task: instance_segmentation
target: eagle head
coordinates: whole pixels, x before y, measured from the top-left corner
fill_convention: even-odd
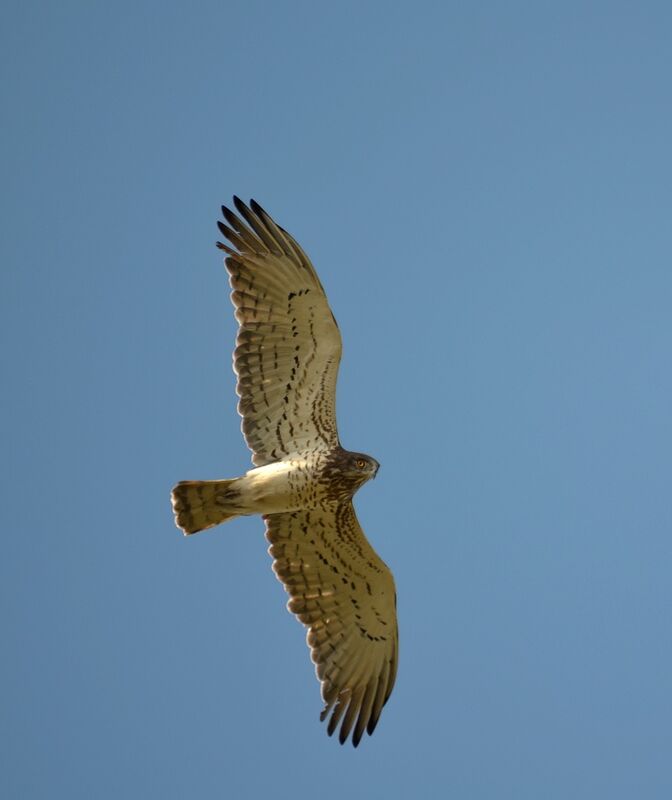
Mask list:
[[[348,452],[348,460],[347,471],[353,476],[363,477],[367,480],[375,477],[380,465],[375,459],[368,455],[361,453]]]
[[[347,451],[339,447],[332,450],[322,471],[322,480],[329,488],[329,494],[334,498],[342,501],[351,498],[358,489],[370,479],[375,477],[380,465],[374,458],[363,453]]]
[[[343,477],[353,484],[353,492],[367,481],[375,477],[378,471],[380,465],[375,459],[368,455],[361,453],[344,451],[343,455],[344,457],[341,466],[341,470]]]

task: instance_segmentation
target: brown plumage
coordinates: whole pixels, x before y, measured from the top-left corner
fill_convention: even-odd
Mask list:
[[[173,490],[172,501],[178,527],[189,535],[243,514],[262,514],[275,572],[290,596],[288,607],[308,629],[307,640],[321,685],[329,736],[338,729],[341,744],[351,736],[356,747],[365,731],[372,734],[396,680],[398,649],[395,590],[392,575],[366,539],[352,505],[353,494],[378,471],[378,463],[368,455],[346,451],[340,446],[335,415],[335,388],[341,353],[341,337],[316,272],[298,243],[253,200],[249,206],[234,198],[238,215],[224,207],[220,230],[230,243],[217,243],[225,252],[238,328],[234,359],[242,429],[256,467],[238,479],[180,482]]]

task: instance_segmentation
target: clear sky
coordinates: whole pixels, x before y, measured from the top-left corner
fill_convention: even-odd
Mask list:
[[[37,3],[6,2],[0,44],[3,126],[1,177],[2,472],[0,486],[3,511],[0,795],[9,798],[410,798],[505,799],[672,797],[672,414],[672,10],[663,2],[353,2]],[[214,222],[233,193],[260,201],[310,252],[345,338],[337,407],[343,444],[380,460],[380,475],[357,496],[357,511],[370,539],[396,575],[402,655],[397,685],[376,732],[355,751],[328,738],[318,719],[321,702],[301,627],[285,610],[285,593],[272,573],[260,518],[246,518],[186,540],[174,527],[168,492],[179,479],[236,476],[251,465],[240,434],[230,362],[235,326]]]

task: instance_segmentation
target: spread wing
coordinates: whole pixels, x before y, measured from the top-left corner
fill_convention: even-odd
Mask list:
[[[235,196],[234,203],[240,216],[223,206],[223,214],[228,224],[218,223],[220,230],[233,246],[217,243],[228,255],[226,260],[239,327],[234,355],[234,369],[238,377],[237,388],[243,435],[253,454],[252,462],[259,467],[297,451],[331,449],[339,444],[335,413],[335,389],[341,353],[340,333],[319,280],[310,261],[293,237],[274,223],[268,214],[253,200],[248,207]]]
[[[322,721],[331,713],[327,731],[331,736],[341,723],[339,739],[343,745],[354,726],[352,741],[357,746],[365,730],[372,735],[383,707],[391,693],[397,672],[398,645],[395,586],[390,571],[368,542],[357,519],[351,502],[325,509],[319,509],[265,516],[267,538],[271,544],[269,551],[274,559],[274,570],[290,596],[288,608],[308,629],[307,640],[322,688],[325,707],[321,715]]]

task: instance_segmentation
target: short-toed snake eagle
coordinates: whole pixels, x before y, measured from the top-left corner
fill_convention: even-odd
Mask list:
[[[357,519],[352,501],[353,494],[377,472],[379,465],[372,457],[341,448],[335,414],[335,392],[342,338],[313,265],[297,242],[253,200],[249,206],[233,197],[239,216],[223,206],[224,223],[217,224],[230,244],[217,243],[225,251],[238,330],[234,361],[243,433],[256,467],[235,480],[182,481],[173,488],[172,500],[177,526],[190,535],[240,515],[262,514],[275,572],[290,596],[288,607],[308,629],[307,639],[325,703],[320,719],[327,719],[330,736],[340,725],[339,738],[343,744],[351,734],[356,747],[365,731],[372,734],[396,679],[398,652],[395,587],[391,573],[368,542]]]

